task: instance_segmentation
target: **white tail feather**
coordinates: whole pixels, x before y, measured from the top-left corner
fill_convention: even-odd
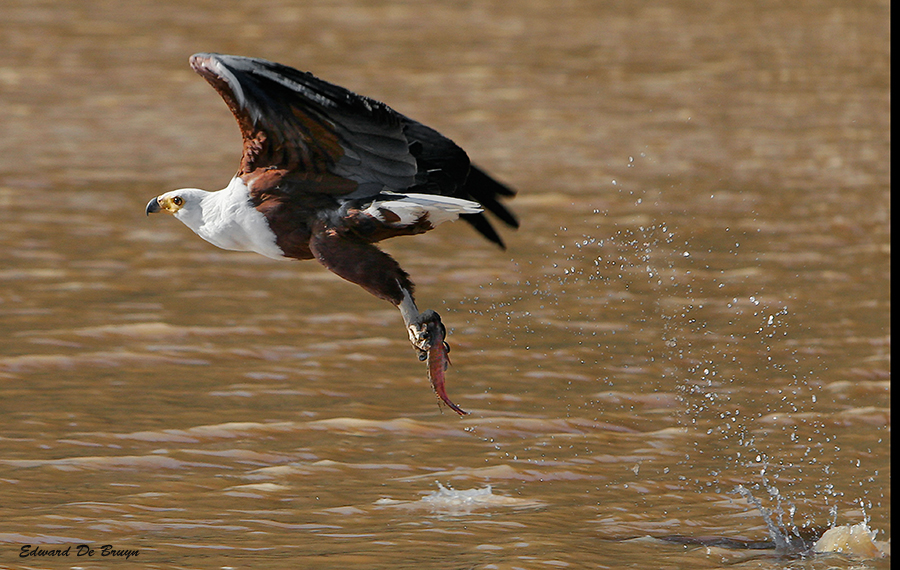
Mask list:
[[[430,222],[434,227],[443,222],[457,219],[460,214],[474,214],[483,211],[482,207],[476,202],[456,198],[427,194],[396,194],[397,199],[373,202],[364,212],[395,227],[401,227],[414,224],[427,214]],[[400,217],[399,221],[388,222],[380,210],[386,210]]]

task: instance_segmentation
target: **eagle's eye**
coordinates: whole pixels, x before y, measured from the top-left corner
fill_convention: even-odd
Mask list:
[[[171,201],[174,205],[179,207],[183,205],[184,201],[180,196],[174,196]]]

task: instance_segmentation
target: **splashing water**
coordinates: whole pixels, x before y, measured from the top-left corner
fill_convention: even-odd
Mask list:
[[[801,536],[799,528],[792,523],[796,508],[792,505],[788,507],[789,523],[784,522],[784,505],[777,489],[764,482],[764,486],[777,501],[775,511],[768,509],[744,486],[740,485],[735,489],[761,513],[777,552],[784,554],[840,553],[868,559],[881,558],[890,555],[890,544],[876,541],[877,532],[870,529],[866,521],[853,525],[832,526],[813,542],[811,536]]]
[[[784,553],[799,553],[808,551],[811,546],[800,535],[798,528],[793,523],[793,517],[795,510],[793,506],[789,507],[789,529],[784,520],[784,509],[780,494],[776,488],[770,487],[764,481],[764,485],[777,500],[774,514],[777,518],[777,522],[771,510],[763,506],[760,500],[753,496],[749,489],[741,485],[737,486],[736,491],[740,494],[760,512],[767,527],[770,536],[775,544],[775,550]]]
[[[813,550],[820,553],[835,552],[854,555],[867,558],[881,558],[890,555],[889,544],[875,542],[876,531],[869,529],[867,523],[863,522],[855,525],[845,525],[834,527],[825,532],[821,538],[813,545]]]
[[[492,487],[489,485],[483,488],[474,488],[466,490],[456,490],[452,486],[444,487],[440,482],[436,482],[438,490],[430,493],[421,499],[422,502],[442,509],[467,510],[493,502],[494,497],[492,493]]]
[[[456,516],[470,514],[474,511],[488,511],[499,508],[511,508],[515,510],[537,508],[545,505],[541,501],[494,494],[490,485],[480,488],[458,490],[449,485],[445,486],[436,481],[438,489],[425,495],[417,501],[408,501],[389,499],[381,499],[376,501],[376,505],[414,510],[426,509],[434,513]]]

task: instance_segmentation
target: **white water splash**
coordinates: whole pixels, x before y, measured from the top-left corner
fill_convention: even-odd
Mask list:
[[[446,487],[437,481],[438,490],[429,493],[417,501],[402,501],[391,499],[380,499],[375,504],[381,506],[389,506],[410,509],[426,509],[436,513],[454,515],[469,514],[476,510],[488,510],[500,507],[519,509],[536,508],[544,505],[539,501],[517,498],[494,494],[490,485],[482,488],[475,488],[463,490],[456,490],[450,486]]]

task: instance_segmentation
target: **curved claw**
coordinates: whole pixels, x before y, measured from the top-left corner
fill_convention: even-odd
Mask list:
[[[460,415],[466,415],[467,413],[451,401],[445,389],[445,372],[450,365],[449,354],[450,349],[449,345],[445,340],[446,330],[437,313],[431,310],[422,313],[416,323],[410,326],[410,337],[413,338],[413,330],[421,331],[421,335],[416,337],[422,340],[421,344],[413,343],[419,351],[419,360],[427,360],[428,377],[432,384],[434,391],[443,403]]]
[[[432,310],[426,310],[418,315],[408,326],[408,330],[410,341],[419,352],[419,357],[421,361],[426,359],[421,355],[428,352],[432,348],[437,332],[442,339],[446,332],[438,314]]]

